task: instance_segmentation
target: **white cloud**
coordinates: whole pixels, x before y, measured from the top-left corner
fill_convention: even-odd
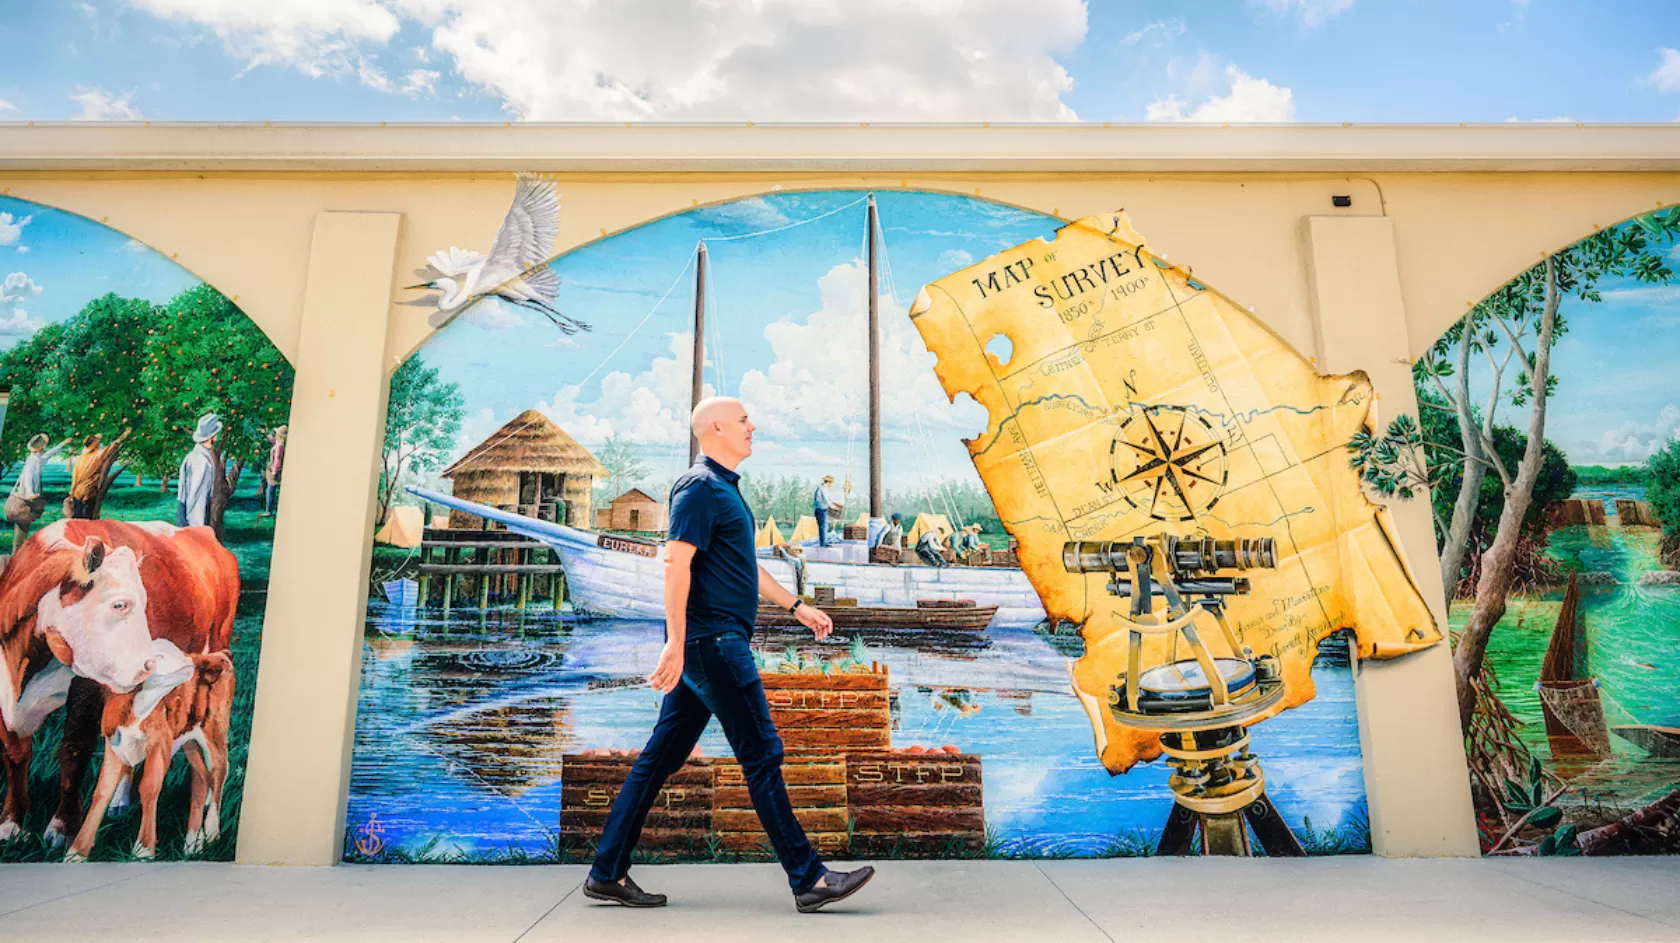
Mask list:
[[[934,4],[907,4],[899,0],[643,0],[511,0],[474,4],[440,0],[127,0],[145,12],[204,25],[249,66],[286,65],[310,75],[356,75],[372,49],[386,45],[408,20],[430,32],[432,52],[448,58],[459,77],[499,98],[510,115],[529,120],[652,119],[805,119],[1067,120],[1075,115],[1062,100],[1073,80],[1055,56],[1075,49],[1087,34],[1086,5],[1082,0],[949,0]]]
[[[702,208],[691,215],[696,222],[727,228],[737,228],[743,231],[754,231],[782,226],[793,220],[764,197],[753,197]]]
[[[1265,79],[1253,77],[1234,65],[1228,65],[1223,73],[1230,86],[1227,94],[1212,96],[1192,109],[1188,103],[1174,95],[1158,98],[1147,106],[1146,116],[1149,121],[1229,122],[1286,122],[1294,120],[1295,106],[1291,89],[1274,85]],[[1191,85],[1200,84],[1200,78],[1193,71]],[[1205,56],[1196,68],[1199,73],[1206,61]]]
[[[867,448],[867,269],[855,262],[836,265],[818,280],[821,308],[802,319],[786,318],[768,324],[763,332],[775,358],[766,369],[749,369],[741,378],[738,391],[767,440],[827,445],[836,450],[860,451]],[[922,437],[954,441],[957,435],[973,435],[987,423],[985,411],[976,404],[951,405],[933,373],[934,359],[909,322],[903,303],[890,295],[880,297],[882,332],[880,347],[882,377],[894,378],[882,404],[883,439],[909,441]]]
[[[948,272],[955,272],[968,267],[973,264],[972,254],[966,250],[960,249],[950,249],[941,253],[937,263],[940,268]]]
[[[32,334],[43,326],[43,322],[31,318],[21,305],[40,295],[43,289],[23,272],[12,272],[0,284],[0,334]]]
[[[756,425],[760,467],[784,469],[837,464],[837,456],[867,453],[866,270],[859,262],[836,265],[818,280],[821,307],[806,316],[782,318],[765,326],[764,334],[773,354],[768,367],[748,369],[728,391],[744,400]],[[538,408],[581,442],[601,442],[614,433],[641,447],[680,447],[688,441],[687,415],[690,390],[691,334],[670,334],[669,353],[635,376],[619,370],[605,376],[592,400],[579,385],[566,385]],[[947,400],[933,370],[934,359],[910,324],[902,303],[888,295],[882,297],[881,373],[892,382],[882,404],[883,439],[890,442],[934,441],[953,444],[960,435],[972,436],[987,424],[986,410],[968,399],[954,405]],[[707,383],[706,396],[716,391]]]
[[[118,95],[98,87],[78,87],[77,93],[69,97],[80,106],[80,111],[74,116],[75,120],[100,121],[130,121],[141,120],[145,117],[133,104],[134,90]]]
[[[410,71],[405,77],[403,84],[399,87],[398,92],[410,98],[435,94],[436,83],[441,76],[439,72],[431,70],[418,69]]]
[[[1126,35],[1121,41],[1121,46],[1131,46],[1146,42],[1153,47],[1159,47],[1173,38],[1184,34],[1187,30],[1185,20],[1181,17],[1168,20],[1156,21]]]
[[[16,217],[6,212],[0,212],[0,246],[8,245],[16,242],[21,236],[22,229],[32,221],[32,215]]]
[[[540,403],[536,408],[577,439],[584,442],[600,442],[615,434],[637,446],[672,446],[688,442],[688,403],[691,393],[692,334],[685,332],[670,334],[669,356],[656,357],[648,369],[633,377],[625,371],[614,371],[601,378],[599,393],[594,399],[584,403],[582,386],[572,383],[558,390],[551,402]],[[704,384],[705,396],[715,392],[711,384]]]
[[[15,251],[19,254],[27,254],[30,250],[29,246],[25,245],[18,245]]]
[[[1607,290],[1602,292],[1602,300],[1606,302],[1619,302],[1635,304],[1680,304],[1680,286],[1672,285],[1651,285]],[[1671,257],[1680,258],[1680,243],[1670,253]]]
[[[17,107],[4,99],[0,99],[0,115],[7,112],[18,111]]]
[[[1508,123],[1517,123],[1523,121],[1535,123],[1574,123],[1578,120],[1570,116],[1561,116],[1541,118],[1520,119],[1514,116],[1509,116],[1504,120]]]
[[[1279,14],[1299,16],[1304,26],[1309,28],[1318,26],[1333,19],[1352,7],[1354,0],[1252,0],[1250,1]]]
[[[1656,86],[1660,91],[1669,92],[1680,91],[1680,51],[1672,48],[1661,48],[1662,61],[1658,67],[1644,78],[1645,83]]]
[[[197,24],[210,30],[234,57],[245,60],[248,68],[270,65],[286,65],[313,77],[352,75],[361,70],[364,58],[361,48],[364,43],[385,44],[400,30],[398,15],[378,0],[164,0],[127,0],[128,4],[158,17]]]
[[[1565,450],[1571,462],[1575,464],[1616,464],[1644,462],[1680,432],[1680,406],[1669,404],[1663,407],[1652,422],[1627,421],[1614,428],[1604,431],[1595,442],[1588,440],[1567,444]]]
[[[487,330],[498,331],[522,325],[526,322],[515,306],[505,303],[500,299],[492,296],[483,298],[471,305],[461,316],[461,320]]]

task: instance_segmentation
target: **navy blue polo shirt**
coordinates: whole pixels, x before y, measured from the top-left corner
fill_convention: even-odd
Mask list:
[[[667,538],[691,544],[698,549],[693,558],[687,608],[687,639],[692,640],[734,630],[750,638],[755,623],[758,604],[758,564],[754,543],[756,525],[752,514],[738,488],[739,474],[703,455],[672,487]]]

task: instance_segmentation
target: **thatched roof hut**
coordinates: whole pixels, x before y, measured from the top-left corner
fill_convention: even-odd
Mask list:
[[[442,472],[441,477],[452,480],[452,494],[464,499],[578,527],[589,527],[593,479],[608,477],[608,470],[584,447],[537,410],[525,410]],[[475,528],[482,526],[481,519],[452,510],[450,527]]]

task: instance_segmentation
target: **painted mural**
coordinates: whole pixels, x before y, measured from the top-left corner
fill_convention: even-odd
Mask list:
[[[153,249],[83,217],[0,196],[0,270],[8,271],[0,295],[0,385],[7,399],[0,435],[0,487],[5,487],[5,564],[0,576],[0,725],[6,799],[0,814],[0,861],[233,859],[292,383],[289,363],[234,303]]]
[[[1264,450],[1324,448],[1297,464],[1302,481],[1330,494],[1284,510],[1310,516],[1311,547],[1274,540],[1283,528],[1244,495],[1159,518],[1131,481],[1122,489],[1140,522],[1049,533],[1011,483],[990,477],[982,455],[996,432],[995,404],[952,388],[953,351],[928,333],[921,286],[989,282],[981,264],[1056,242],[1068,265],[1116,236],[973,197],[925,192],[778,192],[665,217],[549,259],[561,209],[552,182],[521,176],[507,222],[488,251],[452,247],[430,256],[409,297],[444,328],[396,371],[392,381],[346,834],[347,861],[498,863],[589,860],[611,801],[656,718],[661,697],[646,685],[662,646],[661,547],[669,486],[689,465],[688,415],[697,355],[704,392],[740,396],[758,430],[740,485],[755,515],[761,563],[776,579],[834,617],[836,633],[821,644],[772,606],[761,610],[753,650],[787,751],[786,776],[797,815],[827,857],[1060,857],[1190,853],[1336,854],[1370,850],[1350,660],[1438,639],[1396,554],[1373,548],[1384,519],[1360,497],[1343,445],[1365,417],[1362,379],[1319,378],[1268,334],[1265,351],[1300,389],[1242,394],[1218,417],[1187,393],[1169,418],[1161,400],[1110,390],[1100,471],[1118,434],[1145,448],[1149,423],[1175,438],[1172,481],[1217,474],[1189,452],[1216,445],[1239,479]],[[726,861],[764,858],[767,846],[717,726],[664,789],[640,846],[648,859]],[[1214,642],[1148,643],[1144,733],[1114,735],[1112,716],[1129,712],[1110,634],[1049,590],[1066,541],[1088,540],[1092,574],[1068,578],[1142,623],[1169,620],[1158,602],[1138,613],[1102,589],[1108,582],[1171,588]],[[871,482],[869,311],[877,310],[881,482]],[[1137,313],[1118,303],[1088,320],[1070,350],[1118,334]],[[1132,241],[1128,276],[1196,292]],[[1073,371],[1040,371],[1046,397],[1062,396]],[[1050,265],[1023,278],[1029,312],[1033,285],[1055,292]],[[1192,346],[1173,361],[1192,381],[1204,375]],[[1213,657],[1218,686],[1193,681],[1201,653]],[[1379,600],[1396,607],[1391,625],[1359,614]],[[1146,356],[1111,339],[1099,359]],[[1082,681],[1080,666],[1100,661],[1113,678]],[[1015,356],[1035,361],[1030,333],[1014,336]],[[1351,560],[1377,577],[1342,579]]]
[[[1455,670],[1483,851],[1490,855],[1595,855],[1680,852],[1680,459],[1680,384],[1671,365],[1680,295],[1676,282],[1680,211],[1666,208],[1605,229],[1547,257],[1474,306],[1413,365],[1420,420],[1398,419],[1382,435],[1353,442],[1353,458],[1376,488],[1394,496],[1428,495],[1440,545],[1443,583],[1451,588]]]

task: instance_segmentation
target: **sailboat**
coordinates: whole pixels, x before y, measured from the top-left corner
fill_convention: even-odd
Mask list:
[[[855,599],[858,607],[928,608],[943,603],[968,602],[979,608],[996,607],[995,623],[1032,624],[1045,618],[1044,606],[1020,568],[993,566],[931,566],[871,563],[867,540],[841,540],[826,547],[803,545],[796,556],[783,546],[758,548],[761,565],[779,582],[804,596],[813,586],[833,587],[836,598]],[[663,544],[658,541],[596,532],[517,514],[410,485],[406,490],[424,500],[485,519],[552,548],[561,557],[573,610],[580,615],[629,620],[663,620]],[[879,222],[874,194],[867,196],[869,427],[869,518],[883,518],[881,465],[878,266]],[[707,252],[703,240],[697,248],[691,405],[702,397],[706,305]],[[690,437],[690,464],[698,457],[698,443]]]

